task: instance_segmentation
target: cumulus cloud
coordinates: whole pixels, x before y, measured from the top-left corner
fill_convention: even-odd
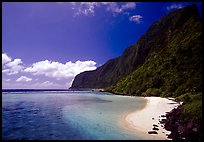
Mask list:
[[[17,66],[23,63],[21,59],[14,59],[13,61],[6,64],[6,66],[10,67]]]
[[[141,15],[133,15],[135,16],[131,16],[129,19],[129,20],[137,23],[141,23],[143,18]]]
[[[7,68],[2,71],[3,73],[7,73],[7,75],[11,75],[19,73],[21,71],[23,70],[21,69],[25,68],[20,64],[24,63],[20,60],[22,59],[14,59],[13,61],[6,64],[5,65],[6,67]]]
[[[6,55],[8,54],[3,53],[2,56],[2,66],[7,63],[11,61],[11,58]]]
[[[182,8],[184,7],[180,4],[173,4],[171,5],[166,7],[167,10],[173,10]]]
[[[64,78],[74,78],[75,76],[81,72],[91,70],[95,70],[96,68],[96,63],[93,61],[77,61],[74,63],[70,62],[72,61],[67,62],[64,64],[57,62],[45,60],[46,61],[42,61],[35,63],[31,66],[23,70],[26,72],[33,73],[31,74],[38,75],[45,75],[43,76],[59,79],[57,80]]]
[[[121,13],[126,14],[127,12],[127,10],[132,10],[136,8],[136,3],[132,2],[127,2],[123,3],[119,2],[71,2],[70,4],[72,5],[72,9],[75,10],[75,16],[79,15],[83,15],[87,16],[89,15],[94,16],[95,14],[95,9],[101,7],[101,6],[105,6],[107,11],[109,11],[113,13],[113,14],[117,13]]]
[[[2,73],[6,73],[7,75],[11,75],[19,73],[24,68],[22,64],[23,63],[21,59],[15,59],[12,61],[13,60],[4,53],[2,55]]]
[[[32,81],[32,78],[26,77],[27,76],[22,76],[15,81],[20,82],[27,82]]]
[[[2,80],[3,88],[55,88],[69,88],[71,85],[73,81],[75,76],[80,73],[85,71],[94,70],[98,67],[96,67],[96,62],[89,60],[91,61],[79,61],[73,62],[69,61],[65,63],[63,63],[52,61],[47,60],[41,61],[34,63],[30,66],[23,65],[23,63],[21,59],[11,59],[13,58],[7,56],[7,54],[3,53],[2,56],[3,61],[2,62],[2,71],[4,79]],[[27,77],[26,74],[35,75],[41,75],[45,76],[38,79],[39,78],[34,78],[34,79]],[[14,74],[18,74],[16,73],[21,73],[21,77],[17,78],[15,76]],[[48,77],[46,79],[51,78],[47,81],[45,81],[41,83],[40,82],[46,78],[44,78],[44,77]],[[14,75],[14,76],[10,76],[9,79],[6,79],[8,77],[4,75]],[[55,80],[57,81],[55,82],[50,81],[51,80]],[[61,82],[57,84],[57,82]],[[61,83],[64,82],[63,84]]]

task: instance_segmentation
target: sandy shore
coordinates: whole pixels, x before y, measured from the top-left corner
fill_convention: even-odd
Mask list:
[[[167,136],[165,136],[171,132],[165,130],[161,124],[160,125],[159,120],[166,118],[160,116],[167,114],[165,113],[170,111],[174,108],[179,106],[180,104],[173,101],[165,98],[155,97],[144,97],[147,101],[145,106],[139,110],[133,112],[129,112],[123,115],[123,119],[120,124],[123,128],[132,133],[138,134],[145,139],[150,139],[157,140],[155,139],[162,140],[168,140]],[[153,123],[154,124],[158,125],[159,130],[157,130],[157,133],[159,134],[148,134],[148,131],[151,131],[153,127]]]

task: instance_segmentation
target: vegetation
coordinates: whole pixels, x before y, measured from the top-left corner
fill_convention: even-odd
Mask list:
[[[143,34],[135,45],[128,47],[120,57],[110,60],[105,64],[94,71],[85,72],[77,75],[71,87],[97,88],[105,88],[105,90],[116,94],[133,95],[157,96],[166,97],[174,97],[184,102],[184,104],[177,114],[172,120],[177,117],[179,129],[182,128],[186,128],[185,137],[201,139],[202,135],[202,129],[201,125],[202,119],[202,47],[202,25],[200,16],[198,11],[196,5],[192,5],[185,8],[174,11],[164,16],[158,21],[154,22],[150,27],[145,34]],[[176,122],[172,121],[170,126]],[[192,127],[188,126],[188,125],[193,123]],[[173,134],[177,135],[178,131]]]
[[[157,46],[152,48],[143,64],[137,67],[136,70],[131,73],[111,86],[106,88],[106,91],[110,91],[119,94],[125,94],[129,95],[138,94],[136,95],[143,94],[147,96],[175,97],[177,100],[185,102],[180,109],[174,112],[170,118],[175,121],[168,121],[170,128],[169,130],[174,131],[172,134],[174,139],[182,139],[183,136],[188,140],[202,140],[202,71],[202,24],[200,18],[196,15],[191,15],[190,17],[186,18],[184,14],[182,14],[182,10],[170,21],[167,21],[171,24],[165,28],[169,30],[162,29],[163,37],[161,38],[155,39],[151,46]],[[183,24],[178,25],[176,20],[180,20],[178,19],[184,16],[186,20]],[[153,28],[155,24],[162,25],[161,22],[164,23],[166,22],[161,20],[153,24]],[[161,40],[166,40],[161,47],[158,43],[162,43]],[[167,19],[167,17],[163,17],[162,19]],[[186,9],[183,10],[189,10],[187,7]],[[175,24],[178,27],[174,27]],[[174,128],[178,128],[174,130]]]
[[[199,94],[190,95],[190,94],[188,95],[190,99],[189,98],[187,102],[186,100],[186,102],[183,106],[184,110],[183,108],[183,112],[182,115],[187,118],[191,119],[193,122],[197,122],[202,120],[202,93],[197,93]]]
[[[148,96],[160,96],[161,92],[159,89],[155,88],[150,88],[148,89],[147,89],[145,93],[147,97]]]
[[[201,40],[202,34],[202,25],[201,21],[196,18],[198,17],[191,17],[183,26],[176,30],[172,31],[172,35],[168,37],[167,45],[160,48],[154,48],[155,50],[150,53],[144,63],[138,67],[135,71],[131,73],[126,77],[122,79],[115,84],[108,88],[106,90],[123,94],[134,94],[138,92],[149,92],[151,88],[157,89],[159,95],[160,94],[164,97],[170,97],[168,96],[177,97],[186,93],[201,92],[202,82],[202,44]]]

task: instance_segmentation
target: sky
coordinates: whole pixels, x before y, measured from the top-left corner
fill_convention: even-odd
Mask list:
[[[155,20],[159,20],[162,16],[173,10],[179,9],[191,4],[195,3],[198,7],[201,15],[202,11],[202,2],[3,2],[2,5],[2,89],[68,89],[71,85],[75,76],[84,71],[93,70],[102,65],[110,59],[120,56],[127,47],[136,43],[139,38]]]

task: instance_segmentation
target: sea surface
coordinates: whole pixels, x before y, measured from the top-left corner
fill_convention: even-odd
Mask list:
[[[145,104],[145,100],[139,97],[122,96],[104,92],[86,91],[15,91],[11,92],[7,91],[2,93],[2,139],[5,140],[19,139],[32,140],[112,140],[137,139],[141,140],[142,138],[136,134],[132,134],[120,127],[119,123],[123,114],[128,111],[135,110]]]

